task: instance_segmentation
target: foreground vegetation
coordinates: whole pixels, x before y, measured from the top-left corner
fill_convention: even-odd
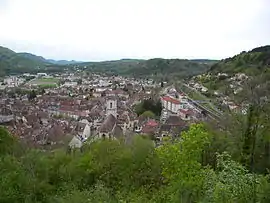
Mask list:
[[[86,144],[81,151],[59,150],[52,152],[46,152],[26,148],[2,128],[0,130],[0,169],[1,173],[0,182],[0,202],[4,203],[39,202],[63,203],[108,202],[213,202],[240,202],[270,202],[270,196],[269,191],[270,187],[268,175],[262,175],[249,171],[242,165],[231,157],[229,152],[217,153],[213,151],[213,145],[216,141],[215,135],[202,124],[191,126],[189,131],[183,134],[181,140],[174,141],[166,140],[162,146],[155,148],[153,142],[138,136],[129,143],[113,140],[101,140],[90,144]],[[214,155],[216,163],[212,165],[208,155]]]

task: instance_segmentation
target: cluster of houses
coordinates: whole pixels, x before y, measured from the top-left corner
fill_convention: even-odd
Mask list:
[[[243,86],[244,82],[248,80],[249,78],[250,77],[243,73],[238,73],[231,76],[229,74],[225,73],[218,73],[217,75],[213,76],[208,74],[204,74],[199,76],[194,77],[193,80],[189,81],[188,86],[189,86],[203,93],[209,92],[208,88],[205,87],[201,84],[199,82],[202,78],[208,80],[212,80],[216,79],[223,80],[225,85],[226,83],[228,86],[228,90],[234,95],[238,94],[243,90]],[[216,97],[215,99],[220,102],[221,106],[226,107],[230,110],[236,112],[244,114],[246,114],[247,110],[247,106],[245,105],[237,104],[227,95],[226,95],[218,90],[214,90],[216,91],[213,91],[213,95]]]
[[[183,131],[187,129],[190,124],[199,121],[201,118],[200,112],[188,102],[184,94],[178,93],[174,88],[167,91],[166,95],[158,96],[155,91],[160,85],[148,80],[139,80],[130,78],[101,76],[92,74],[91,78],[79,77],[73,74],[66,75],[61,75],[62,79],[68,78],[67,82],[58,87],[48,89],[42,94],[31,100],[24,95],[17,95],[11,98],[5,93],[1,93],[0,108],[0,125],[5,125],[10,132],[31,146],[38,147],[52,148],[69,145],[71,147],[80,148],[85,141],[105,138],[130,140],[136,134],[150,135],[154,139],[159,140],[164,136],[178,136]],[[142,115],[138,116],[133,110],[134,105],[146,99],[155,98],[161,100],[163,109],[161,113],[160,120],[151,119]],[[78,78],[82,80],[81,83],[75,82]],[[42,75],[38,77],[48,77]]]

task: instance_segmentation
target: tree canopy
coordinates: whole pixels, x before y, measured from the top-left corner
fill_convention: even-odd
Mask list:
[[[201,124],[191,126],[190,130],[182,134],[181,139],[177,140],[165,140],[163,145],[156,148],[152,141],[135,136],[130,143],[107,139],[85,144],[81,151],[68,151],[61,149],[49,152],[26,148],[18,146],[18,140],[14,139],[5,129],[0,128],[1,149],[0,154],[0,202],[6,203],[37,202],[51,203],[56,202],[70,203],[77,202],[170,202],[211,202],[215,203],[240,202],[269,202],[270,198],[269,190],[270,186],[268,176],[252,173],[238,162],[234,160],[229,153],[225,152],[216,155],[217,167],[214,168],[204,162],[208,147],[214,142],[214,134]]]

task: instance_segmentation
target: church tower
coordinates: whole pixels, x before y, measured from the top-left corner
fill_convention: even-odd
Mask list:
[[[117,100],[113,98],[109,98],[111,99],[107,99],[106,102],[106,116],[109,116],[111,114],[117,118]]]

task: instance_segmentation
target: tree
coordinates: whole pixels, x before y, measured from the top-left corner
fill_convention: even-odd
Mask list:
[[[164,180],[168,185],[166,197],[166,202],[192,202],[201,197],[200,196],[200,192],[202,189],[205,178],[204,170],[201,166],[201,158],[204,148],[210,141],[210,136],[202,125],[192,125],[189,131],[182,134],[182,141],[177,141],[171,144],[170,142],[165,144],[157,149],[157,152],[161,160],[162,164],[162,169],[165,180]]]
[[[147,110],[149,111],[146,111],[141,114],[143,117],[150,118],[154,118],[155,116],[155,114],[151,111]]]
[[[15,144],[16,144],[16,142],[15,138],[10,135],[7,130],[0,126],[0,156],[3,155],[9,154],[13,152]]]
[[[145,111],[149,111],[153,112],[156,116],[160,116],[161,114],[162,109],[162,105],[160,100],[146,99],[148,100],[144,100],[135,106],[135,113],[136,111],[137,115],[139,115],[143,114]]]
[[[223,203],[232,202],[244,203],[249,202],[269,202],[270,198],[269,192],[270,188],[269,176],[252,173],[239,162],[234,160],[228,152],[216,153],[217,164],[215,168],[205,164],[206,150],[212,146],[215,136],[204,124],[193,124],[187,132],[182,133],[180,138],[174,140],[164,139],[162,145],[156,148],[154,142],[139,135],[133,136],[128,141],[123,139],[108,139],[85,142],[82,148],[68,153],[65,149],[58,149],[51,151],[25,148],[18,153],[18,143],[4,128],[0,128],[0,202],[6,203],[11,202],[17,203],[22,202],[57,202],[61,203],[82,202],[171,202],[181,202],[185,203],[194,202],[208,202],[212,203],[219,202]]]
[[[77,81],[78,85],[81,85],[82,83],[82,79],[78,79]]]
[[[32,90],[28,95],[28,99],[31,100],[35,99],[36,98],[36,94],[35,90]]]
[[[44,88],[41,89],[41,94],[44,95],[46,93]]]

